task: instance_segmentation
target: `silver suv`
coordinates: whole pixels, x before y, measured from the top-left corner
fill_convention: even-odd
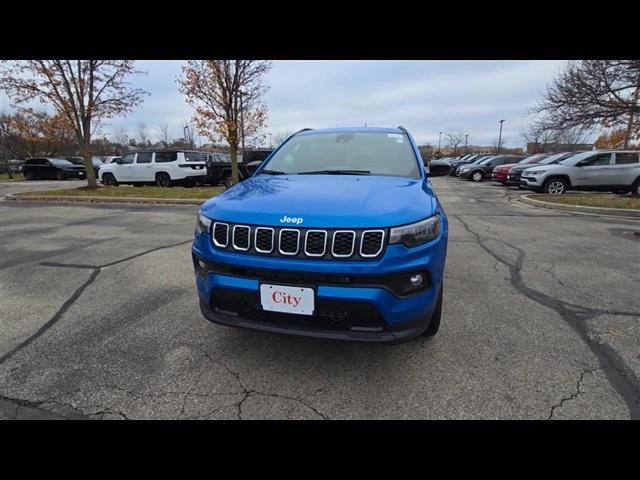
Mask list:
[[[568,190],[586,190],[609,191],[620,194],[631,192],[635,195],[640,195],[640,151],[606,151],[602,150],[579,153],[569,157],[554,165],[534,165],[522,172],[521,181],[521,186],[539,192],[556,195],[564,193]]]

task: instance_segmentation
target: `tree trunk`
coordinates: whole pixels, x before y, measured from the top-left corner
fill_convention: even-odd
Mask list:
[[[624,149],[628,149],[632,135],[633,126],[634,122],[635,111],[634,109],[638,102],[640,90],[640,75],[639,75],[637,84],[634,95],[633,101],[633,105],[630,113],[629,118],[628,124],[626,132],[624,145]]]
[[[83,143],[81,146],[82,155],[85,161],[87,184],[88,188],[93,189],[97,189],[97,182],[92,160],[92,156],[89,143]]]
[[[231,167],[232,173],[232,180],[234,185],[239,182],[239,176],[238,161],[237,154],[238,146],[236,141],[230,144]]]

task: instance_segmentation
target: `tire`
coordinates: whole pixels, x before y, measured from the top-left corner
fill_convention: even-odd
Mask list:
[[[425,330],[422,335],[426,337],[431,337],[435,335],[439,330],[441,322],[442,307],[443,299],[443,284],[441,284],[438,300],[437,304],[429,322],[429,324]]]
[[[59,170],[55,172],[55,178],[60,181],[65,180],[65,176],[63,171]]]
[[[628,193],[629,193],[630,190],[626,188],[615,188],[610,191],[613,193],[619,195],[624,195]]]
[[[222,182],[227,189],[231,188],[234,184],[233,183],[232,177],[233,176],[229,175],[225,177],[224,177],[222,181]]]
[[[559,178],[550,178],[544,183],[543,188],[543,192],[550,195],[560,195],[566,193],[568,185],[565,179]]]
[[[472,172],[469,178],[473,181],[476,182],[480,182],[483,178],[482,172],[480,171],[475,171],[473,172]]]
[[[33,172],[34,171],[28,170],[27,171],[25,174],[25,176],[26,180],[30,181],[35,179],[35,176]]]
[[[166,173],[163,172],[156,174],[156,183],[158,187],[167,188],[173,187],[172,186],[172,182],[170,176]]]
[[[640,196],[640,178],[638,178],[633,184],[631,190],[631,194],[636,197]]]
[[[102,177],[102,183],[106,186],[118,186],[118,183],[112,173],[104,173]]]

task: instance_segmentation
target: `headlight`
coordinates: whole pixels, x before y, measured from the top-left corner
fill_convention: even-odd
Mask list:
[[[543,174],[547,171],[545,170],[531,170],[523,172],[523,174],[532,175],[536,175]]]
[[[431,217],[413,224],[392,228],[390,232],[390,243],[401,243],[408,247],[413,247],[425,243],[434,239],[439,234],[440,228],[440,218],[438,214]]]
[[[200,211],[198,214],[195,230],[196,235],[203,233],[209,233],[212,224],[212,220],[207,217]]]

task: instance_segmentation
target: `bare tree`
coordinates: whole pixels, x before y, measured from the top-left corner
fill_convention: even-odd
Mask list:
[[[158,135],[159,141],[165,148],[168,147],[169,143],[171,142],[171,137],[169,133],[169,128],[167,123],[161,123],[158,128]]]
[[[127,150],[129,145],[129,138],[127,129],[125,127],[121,127],[113,134],[113,139],[114,143],[121,147],[123,152]]]
[[[145,122],[139,122],[137,126],[137,137],[139,141],[139,143],[142,147],[146,147],[148,144],[148,133],[147,129],[146,124]]]
[[[229,144],[232,163],[232,178],[234,183],[238,182],[239,177],[237,161],[238,146],[242,137],[256,136],[265,125],[266,109],[261,100],[266,88],[262,83],[262,77],[271,69],[271,64],[265,61],[249,60],[203,60],[187,62],[183,69],[183,77],[178,79],[180,90],[186,97],[186,102],[197,110],[194,119],[199,133],[214,142],[222,138]]]
[[[465,134],[448,132],[445,133],[447,140],[448,146],[453,149],[452,155],[454,156],[456,155],[458,146],[464,142]]]
[[[519,133],[527,145],[532,144],[534,150],[530,153],[544,153],[553,147],[553,144],[557,142],[557,132],[548,128],[542,121],[533,121]],[[497,147],[497,138],[494,143]]]
[[[141,89],[132,88],[127,81],[128,77],[141,72],[135,70],[133,61],[126,60],[29,60],[27,61],[5,61],[0,72],[0,87],[5,90],[16,106],[23,105],[35,100],[52,107],[62,116],[75,133],[76,140],[85,160],[89,188],[97,188],[90,147],[92,132],[102,119],[120,116],[129,112],[141,103],[146,92]]]
[[[273,135],[273,139],[274,145],[278,146],[279,145],[283,143],[287,138],[293,134],[293,132],[289,131],[284,131],[282,132],[278,132],[274,134]]]
[[[551,129],[561,131],[571,128],[593,129],[597,127],[614,128],[626,128],[625,148],[627,148],[632,138],[640,138],[640,60],[585,60],[569,62],[558,76],[547,88],[546,92],[534,111],[547,114],[545,122]]]

